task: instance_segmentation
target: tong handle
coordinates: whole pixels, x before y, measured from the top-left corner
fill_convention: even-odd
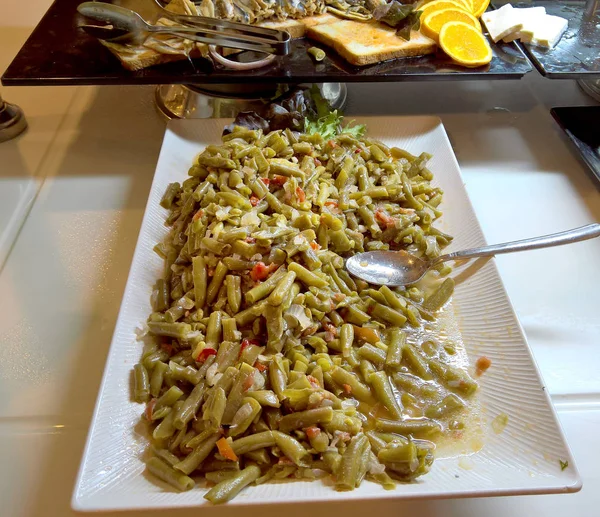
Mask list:
[[[273,29],[258,27],[247,24],[232,22],[227,20],[215,19],[201,16],[181,15],[173,13],[169,11],[163,10],[163,15],[173,21],[192,27],[207,31],[209,30],[216,34],[222,35],[224,31],[232,30],[238,32],[240,36],[246,36],[256,41],[260,41],[272,48],[272,53],[279,55],[285,55],[289,54],[291,37],[289,32]],[[226,38],[234,35],[232,34],[227,34]]]

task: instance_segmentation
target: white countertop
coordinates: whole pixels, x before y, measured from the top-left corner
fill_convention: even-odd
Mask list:
[[[50,87],[46,88],[3,88],[4,98],[23,107],[31,128],[17,140],[0,144],[0,265],[0,368],[0,515],[8,517],[71,516],[70,499],[165,126],[153,106],[152,87]],[[498,242],[558,231],[600,220],[600,191],[581,166],[549,114],[551,106],[593,104],[571,81],[548,81],[533,72],[520,81],[350,85],[347,114],[435,114],[441,116],[456,151],[468,190],[488,242]],[[578,494],[484,499],[362,503],[338,506],[351,517],[373,510],[403,515],[440,516],[597,516],[600,503],[600,448],[597,437],[600,426],[600,294],[599,239],[561,248],[498,257],[497,264],[554,402],[583,479],[584,488]],[[6,27],[5,4],[0,9],[0,70],[5,69],[49,1],[36,0],[25,15],[18,7],[23,3],[10,0],[7,7],[21,13],[12,27]],[[326,515],[334,509],[327,504],[284,508],[292,517],[303,514]],[[240,509],[222,508],[207,510],[224,516]],[[272,506],[260,512],[274,516],[284,509]],[[170,511],[169,515],[193,516],[197,511]]]

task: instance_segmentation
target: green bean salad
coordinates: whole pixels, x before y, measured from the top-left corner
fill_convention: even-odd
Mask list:
[[[348,132],[324,139],[320,133],[296,133],[288,129],[268,132],[237,127],[217,145],[210,145],[196,158],[185,182],[170,184],[162,199],[171,232],[154,250],[164,259],[164,276],[155,284],[142,361],[134,367],[134,399],[147,405],[143,416],[151,430],[152,456],[147,463],[148,471],[179,490],[190,490],[202,477],[210,488],[204,497],[213,503],[227,502],[247,486],[289,478],[310,480],[331,476],[336,490],[353,490],[366,478],[392,490],[398,481],[410,481],[428,472],[434,460],[434,440],[464,425],[461,416],[478,385],[465,370],[447,360],[452,346],[432,339],[417,343],[410,331],[434,320],[454,291],[448,265],[430,273],[426,288],[376,288],[346,273],[344,259],[359,251],[402,249],[419,256],[436,257],[452,238],[432,226],[441,215],[442,190],[432,185],[427,153],[418,156]]]

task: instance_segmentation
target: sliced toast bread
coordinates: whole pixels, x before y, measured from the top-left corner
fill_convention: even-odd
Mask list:
[[[396,35],[396,29],[374,22],[362,22],[350,20],[342,20],[335,22],[307,28],[307,36],[332,48],[352,65],[362,66],[398,58],[420,56],[435,52],[436,48],[435,42],[417,31],[412,31],[410,42]]]

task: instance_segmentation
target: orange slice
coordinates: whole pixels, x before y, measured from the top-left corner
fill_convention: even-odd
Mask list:
[[[473,15],[477,18],[480,18],[482,14],[486,11],[490,3],[490,0],[472,0],[472,11]]]
[[[460,2],[460,0],[433,0],[433,1],[424,5],[418,9],[422,11],[421,20],[423,20],[430,12],[439,11],[445,9],[452,8],[456,9],[467,10],[463,3]]]
[[[461,9],[452,8],[431,12],[421,19],[421,32],[435,41],[439,43],[439,35],[442,28],[447,22],[463,22],[470,25],[479,32],[481,32],[481,26],[478,20],[471,14]]]
[[[443,25],[439,35],[439,43],[444,52],[456,62],[467,67],[478,67],[489,63],[492,58],[492,51],[484,35],[470,24],[459,21],[453,21]]]
[[[459,3],[462,4],[465,9],[469,12],[472,12],[473,6],[473,1],[475,0],[455,0]]]

